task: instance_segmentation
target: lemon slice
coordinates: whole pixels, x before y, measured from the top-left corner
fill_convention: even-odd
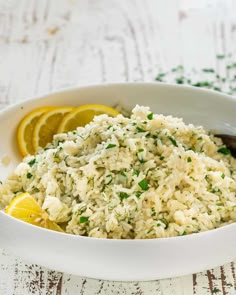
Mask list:
[[[58,128],[58,126],[65,115],[73,110],[73,108],[71,107],[58,107],[51,110],[49,111],[40,117],[35,126],[33,134],[33,142],[32,140],[34,150],[37,151],[38,147],[40,147],[44,148],[48,143],[52,141],[53,137],[53,136],[56,132]]]
[[[119,113],[118,111],[110,107],[102,105],[94,104],[87,104],[89,105],[84,105],[80,106],[69,113],[63,118],[58,128],[57,132],[59,133],[63,133],[68,132],[74,130],[78,127],[80,126],[84,126],[93,120],[94,116],[104,114],[106,114],[113,117],[117,116]]]
[[[21,193],[16,197],[12,200],[5,210],[6,211],[4,212],[13,217],[21,220],[31,224],[37,226],[49,229],[56,231],[64,232],[59,225],[58,225],[54,222],[50,220],[48,214],[44,211],[41,208],[34,198],[28,193]]]
[[[21,122],[20,123],[17,130],[17,141],[19,149],[20,152],[23,157],[29,154],[34,154],[35,150],[32,144],[32,142],[33,132],[36,124],[40,117],[41,116],[48,111],[54,108],[52,107],[43,107],[34,110],[25,116]]]

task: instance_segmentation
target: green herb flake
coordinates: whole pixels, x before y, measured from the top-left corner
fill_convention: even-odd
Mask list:
[[[151,120],[153,119],[153,113],[152,112],[148,114],[147,117],[150,121]]]
[[[179,77],[175,79],[175,80],[177,84],[184,84],[184,77]]]
[[[156,216],[156,213],[155,208],[152,208],[152,212],[151,216]]]
[[[60,140],[56,143],[58,144],[58,147],[60,143],[64,143],[66,141],[64,140]]]
[[[213,90],[221,92],[222,90],[222,89],[216,86],[215,87],[214,85]]]
[[[138,153],[143,152],[145,150],[142,148],[138,150]]]
[[[106,147],[106,149],[110,149],[116,147],[116,144],[108,144]]]
[[[80,218],[80,222],[79,220],[80,224],[86,223],[89,219],[89,217],[83,216],[81,216]]]
[[[112,126],[113,125],[110,125],[106,128],[109,130]]]
[[[156,76],[155,80],[161,82],[164,80],[162,78],[167,74],[164,73],[160,73]]]
[[[192,84],[192,86],[199,87],[211,87],[213,85],[212,82],[206,81],[200,81],[194,84]]]
[[[147,161],[142,158],[138,158],[139,162],[142,164],[146,162]]]
[[[146,179],[144,178],[143,180],[138,183],[138,184],[143,190],[147,191],[149,188],[149,186]]]
[[[228,148],[224,147],[220,148],[219,147],[218,152],[223,154],[225,155],[227,155],[231,154],[230,150]]]
[[[165,157],[164,156],[160,156],[160,159],[161,161],[164,160]]]
[[[181,235],[182,236],[183,236],[188,234],[184,231]]]
[[[144,192],[137,191],[135,194],[138,199],[142,194]]]
[[[122,171],[121,170],[120,175],[127,178],[127,174],[126,176],[125,172]]]
[[[104,185],[109,185],[112,181],[113,180],[112,175],[107,175],[106,178],[110,178],[106,184]]]
[[[139,133],[146,132],[145,130],[138,126],[137,125],[136,129]]]
[[[192,161],[191,157],[188,157],[187,160],[188,164],[190,162],[192,162]]]
[[[225,205],[221,202],[219,202],[215,204],[218,206],[222,206]]]
[[[169,224],[167,220],[164,218],[160,219],[160,221],[165,225],[165,229],[167,229]]]
[[[213,188],[210,192],[214,194],[216,193],[220,193],[221,192],[220,189],[215,189]]]
[[[214,287],[212,291],[212,293],[216,293],[221,292],[220,289],[219,289],[215,287]]]
[[[202,71],[206,73],[213,73],[216,71],[212,68],[203,68]]]
[[[135,175],[138,177],[140,173],[140,171],[138,170],[134,170],[133,174],[134,172],[134,176]]]
[[[178,145],[176,141],[173,137],[170,136],[168,137],[169,139],[175,147],[178,147]]]
[[[224,59],[225,57],[225,55],[221,54],[216,55],[216,58],[219,59]]]
[[[29,179],[33,176],[32,174],[28,172],[26,176],[27,176],[28,180]]]
[[[225,174],[223,172],[221,175],[222,180],[223,179],[225,178]]]
[[[29,162],[28,161],[28,165],[31,167],[36,163],[36,159],[35,158],[33,159]]]
[[[120,195],[119,196],[121,200],[127,199],[129,196],[128,194],[124,192],[120,192]]]

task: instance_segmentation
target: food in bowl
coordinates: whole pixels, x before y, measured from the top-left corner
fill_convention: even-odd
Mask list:
[[[236,188],[236,161],[231,155],[229,151],[222,143],[221,139],[215,137],[200,127],[185,124],[182,119],[169,116],[153,114],[148,107],[137,106],[133,109],[130,119],[120,115],[114,118],[106,115],[96,116],[91,123],[74,131],[55,135],[53,141],[35,155],[26,157],[0,188],[1,203],[2,207],[7,206],[15,196],[25,192],[29,193],[47,213],[51,221],[63,226],[66,233],[99,238],[122,239],[144,239],[179,236],[213,229],[234,222],[236,218],[236,200],[235,196]]]
[[[49,106],[39,108],[35,109],[26,115],[21,121],[18,126],[17,131],[17,142],[19,151],[22,156],[26,156],[29,154],[35,154],[39,147],[45,147],[48,143],[52,141],[54,134],[58,133],[62,133],[74,130],[79,126],[84,126],[92,120],[95,115],[106,114],[111,116],[115,116],[119,114],[117,110],[103,105],[93,104],[87,104],[75,108],[66,106],[57,107]]]

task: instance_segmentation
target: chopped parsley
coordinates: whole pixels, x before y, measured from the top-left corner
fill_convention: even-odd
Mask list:
[[[206,73],[213,73],[216,71],[212,68],[203,68],[202,71]]]
[[[134,172],[134,175],[139,176],[140,172],[139,170],[134,170],[133,174]]]
[[[128,194],[124,192],[120,192],[120,195],[119,196],[121,200],[126,199],[130,196]]]
[[[170,136],[168,137],[169,139],[175,147],[178,147],[178,145],[176,141],[173,137]]]
[[[161,161],[164,160],[165,157],[164,156],[160,156],[160,159]]]
[[[122,171],[121,170],[120,175],[122,175],[123,177],[127,177],[125,173]]]
[[[184,84],[184,77],[177,77],[175,80],[176,83],[179,84]]]
[[[108,144],[106,147],[106,149],[110,149],[116,147],[116,144]]]
[[[142,194],[144,192],[139,191],[138,190],[135,194],[138,199]]]
[[[36,163],[36,159],[35,158],[33,159],[29,162],[28,161],[28,165],[31,167]]]
[[[153,119],[153,113],[149,113],[147,116],[148,119],[151,120]]]
[[[138,126],[137,125],[136,129],[139,133],[146,132],[145,130]]]
[[[164,81],[161,79],[167,74],[163,73],[159,73],[156,77],[155,80],[160,82]]]
[[[225,57],[225,55],[221,54],[216,55],[216,58],[219,59],[224,59]]]
[[[192,162],[192,161],[191,157],[188,157],[187,160],[187,162]]]
[[[144,163],[147,161],[145,160],[141,157],[140,157],[137,155],[145,150],[141,148],[141,150],[140,148],[136,154],[136,156],[137,156],[140,163]]]
[[[200,81],[194,84],[192,84],[192,86],[199,87],[212,87],[213,86],[212,82],[206,81]]]
[[[144,178],[143,180],[138,183],[138,184],[142,189],[146,191],[147,190],[149,189],[149,186],[146,179]]]
[[[156,213],[155,208],[152,208],[152,212],[151,216],[156,216]]]
[[[169,224],[167,220],[164,218],[160,219],[160,221],[165,225],[165,229],[167,229]]]
[[[221,292],[218,288],[214,287],[212,291],[212,293],[216,293]]]
[[[218,206],[222,206],[225,205],[221,202],[219,202],[215,204]]]
[[[147,161],[142,158],[138,158],[139,162],[143,164],[144,163]]]
[[[27,176],[28,180],[29,179],[33,176],[32,174],[28,172],[26,176]]]
[[[225,174],[223,172],[221,175],[222,180],[223,179],[225,178]]]
[[[86,223],[89,219],[89,217],[83,216],[82,217],[81,215],[80,220],[81,225],[82,223]]]
[[[106,184],[104,185],[109,185],[112,181],[113,180],[112,175],[107,175],[106,178],[110,178]]]
[[[219,147],[218,152],[223,154],[225,155],[227,155],[231,154],[230,150],[228,148],[224,147],[220,148]]]
[[[217,193],[221,193],[221,190],[217,188],[218,189],[214,189],[214,187],[210,192],[214,194]]]
[[[57,147],[57,150],[54,155],[55,160],[57,158],[59,158],[59,153],[62,149],[61,145],[58,149]]]

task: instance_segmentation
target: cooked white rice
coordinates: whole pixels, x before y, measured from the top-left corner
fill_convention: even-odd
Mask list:
[[[35,156],[26,157],[4,184],[0,188],[1,203],[3,208],[11,199],[20,192],[29,192],[49,214],[50,219],[58,223],[67,223],[66,232],[78,235],[103,238],[132,239],[139,239],[179,236],[213,229],[232,222],[236,221],[236,161],[222,144],[221,140],[209,134],[201,127],[197,127],[183,123],[182,119],[152,114],[148,107],[135,106],[129,119],[121,115],[114,118],[103,115],[96,117],[90,124],[67,134],[54,135],[54,142]]]

